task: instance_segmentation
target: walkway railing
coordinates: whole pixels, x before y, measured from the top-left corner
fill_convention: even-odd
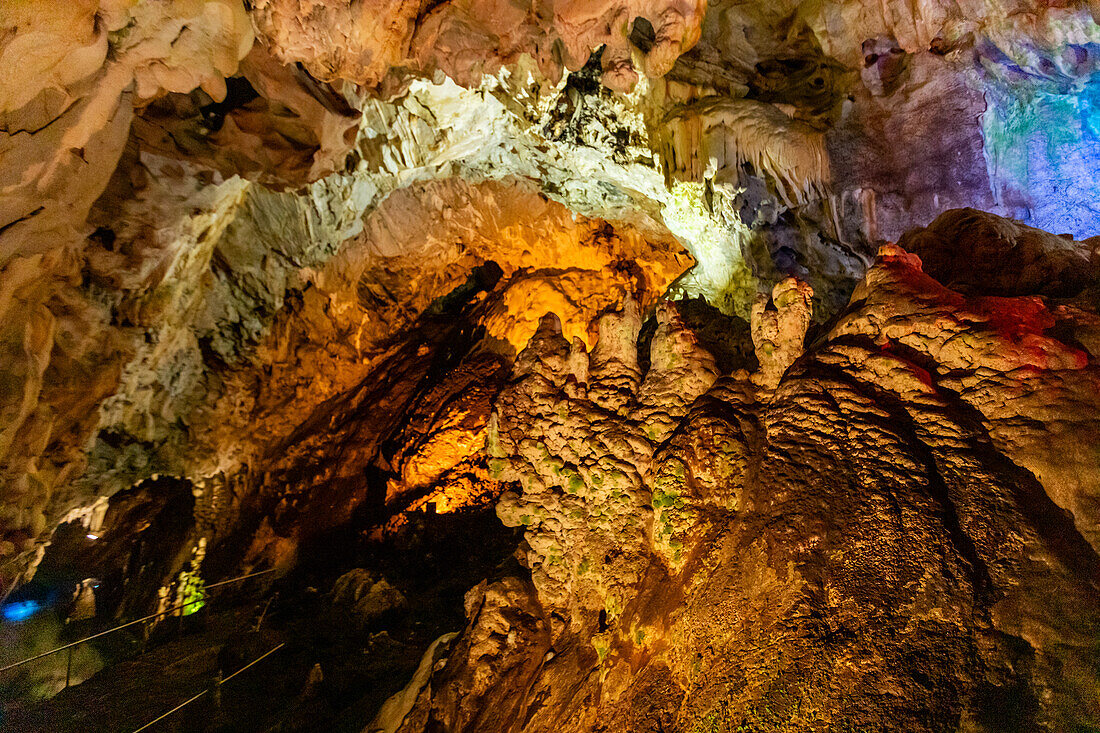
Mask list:
[[[66,678],[66,687],[68,687],[72,661],[72,649],[82,644],[108,635],[129,627],[161,617],[170,616],[175,612],[194,605],[197,601],[189,601],[182,604],[168,608],[138,619],[121,624],[112,628],[38,654],[0,668],[1,673],[69,649],[69,657]],[[274,572],[273,568],[206,585],[206,591],[211,589]]]
[[[211,687],[203,690],[184,702],[180,704],[137,729],[132,733],[141,733],[156,723],[166,718],[190,704],[209,692]],[[285,646],[285,642],[283,642],[225,678],[214,683],[219,687],[238,675]]]

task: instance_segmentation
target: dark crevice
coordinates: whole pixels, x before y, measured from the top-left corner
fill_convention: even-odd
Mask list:
[[[634,19],[629,37],[630,42],[640,51],[644,54],[648,54],[656,42],[656,32],[651,22],[645,18],[640,16]]]
[[[25,221],[27,221],[44,211],[45,206],[40,206],[27,214],[0,227],[0,235],[2,235],[13,227]]]
[[[207,128],[215,132],[221,129],[224,123],[225,117],[234,110],[244,107],[261,96],[246,78],[237,76],[226,79],[226,94],[224,99],[201,107],[199,111]]]

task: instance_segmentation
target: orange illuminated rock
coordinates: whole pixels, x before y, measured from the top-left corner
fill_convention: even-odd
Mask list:
[[[1037,296],[967,296],[945,288],[922,271],[920,258],[892,245],[883,248],[845,313],[800,356],[810,294],[794,280],[776,287],[771,341],[786,315],[797,347],[777,361],[761,356],[764,379],[741,372],[719,380],[666,314],[657,333],[665,345],[638,392],[672,408],[650,443],[635,412],[618,401],[586,401],[599,379],[594,355],[589,376],[550,316],[517,361],[514,379],[498,399],[489,443],[494,470],[520,487],[503,496],[497,511],[507,524],[525,526],[525,556],[542,611],[530,612],[530,596],[517,596],[497,627],[500,635],[529,633],[533,617],[550,629],[551,648],[536,671],[477,687],[482,661],[456,655],[431,679],[432,696],[421,695],[402,732],[429,730],[442,721],[463,720],[473,730],[555,731],[694,730],[702,723],[715,727],[943,730],[966,720],[1002,730],[1060,730],[1100,718],[1092,699],[1100,624],[1100,566],[1097,562],[1095,448],[1100,442],[1100,375],[1095,358],[1055,327],[1064,314]],[[524,645],[492,655],[492,669],[527,669],[545,647]],[[633,332],[622,315],[600,330],[619,364],[629,364],[617,336]],[[656,388],[688,362],[698,366],[678,372],[682,395]],[[502,699],[524,701],[501,720]],[[473,615],[465,633],[476,639],[479,623]]]
[[[650,305],[693,263],[691,257],[669,233],[645,221],[607,222],[576,215],[521,180],[494,181],[477,184],[452,179],[413,186],[392,193],[368,219],[358,243],[339,254],[316,280],[321,287],[341,299],[353,298],[345,317],[362,318],[362,334],[393,327],[401,313],[419,313],[434,299],[463,283],[471,269],[488,261],[500,266],[506,288],[500,300],[490,306],[482,321],[490,335],[519,351],[534,332],[538,319],[547,312],[560,313],[568,336],[591,341],[588,329],[593,318],[628,294]],[[368,294],[383,286],[398,296],[392,305]],[[398,308],[396,312],[379,317],[379,308]]]

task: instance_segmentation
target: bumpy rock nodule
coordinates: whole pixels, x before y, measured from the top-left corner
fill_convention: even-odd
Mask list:
[[[478,588],[468,600],[469,625],[406,719],[402,731],[1071,730],[1100,723],[1095,660],[1100,649],[1100,557],[1097,553],[1097,464],[1078,446],[1099,444],[1100,374],[1093,357],[1056,327],[1064,310],[1037,297],[962,296],[924,274],[919,258],[891,245],[883,248],[845,314],[774,382],[742,372],[723,377],[667,308],[661,311],[650,372],[640,375],[632,347],[639,323],[631,304],[601,322],[601,340],[591,355],[564,340],[550,315],[520,357],[491,419],[490,449],[496,473],[522,487],[503,498],[497,511],[506,523],[526,525],[526,559],[533,581],[510,578]],[[789,291],[777,287],[778,319]]]

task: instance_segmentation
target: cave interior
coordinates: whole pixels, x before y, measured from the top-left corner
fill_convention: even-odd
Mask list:
[[[21,733],[611,733],[1100,732],[1100,5],[1094,0],[573,0],[65,0],[2,0],[0,29],[0,730]]]

